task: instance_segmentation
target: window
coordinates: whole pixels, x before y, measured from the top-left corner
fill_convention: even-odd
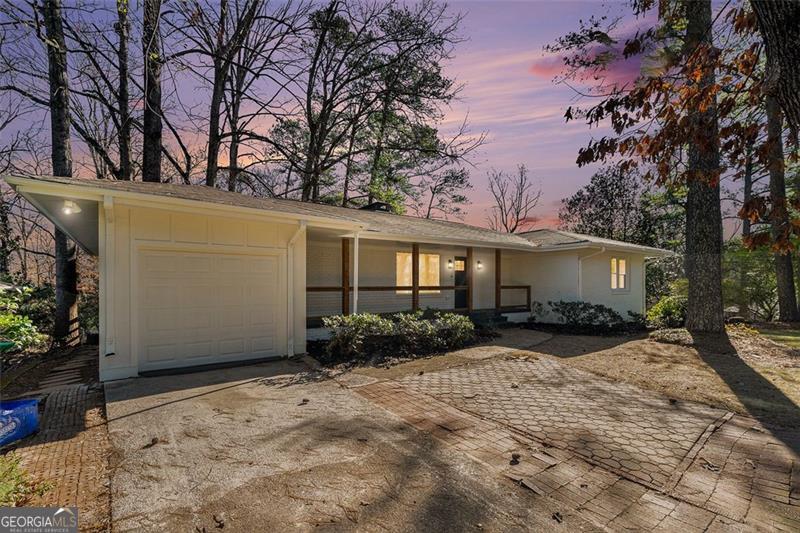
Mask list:
[[[627,281],[627,263],[626,259],[618,258],[611,258],[611,290],[625,290],[628,288]]]
[[[440,256],[437,254],[427,254],[419,253],[419,286],[440,286]],[[396,252],[396,286],[410,286],[413,284],[412,277],[412,254],[408,252]],[[434,294],[440,292],[437,290],[429,290],[425,291],[420,291],[421,294]],[[410,290],[398,290],[396,294],[411,294]]]

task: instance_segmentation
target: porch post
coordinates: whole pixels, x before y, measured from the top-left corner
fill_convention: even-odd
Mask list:
[[[342,238],[341,250],[342,252],[342,266],[341,270],[342,274],[342,315],[348,315],[350,311],[350,307],[349,303],[350,299],[350,271],[349,248],[349,238]]]
[[[359,278],[359,234],[357,231],[354,235],[354,243],[353,250],[354,254],[353,265],[353,314],[358,314]]]
[[[412,246],[412,311],[415,311],[419,309],[419,243],[413,243]]]
[[[465,267],[467,283],[467,308],[468,312],[473,312],[473,285],[474,281],[473,270],[473,247],[467,247],[466,252],[466,263]]]
[[[502,293],[501,276],[501,249],[495,249],[495,308],[498,312],[501,308]]]

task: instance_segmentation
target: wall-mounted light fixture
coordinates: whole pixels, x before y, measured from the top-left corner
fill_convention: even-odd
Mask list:
[[[477,270],[482,270],[483,266],[481,261],[479,260],[478,259],[476,266]]]
[[[448,259],[447,266],[448,269],[451,270],[454,268],[453,260],[452,259]]]
[[[78,204],[71,200],[65,200],[62,208],[62,212],[66,215],[70,215],[82,212],[82,210]]]

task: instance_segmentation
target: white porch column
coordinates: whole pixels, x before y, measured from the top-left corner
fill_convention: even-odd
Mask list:
[[[359,277],[359,232],[355,232],[354,236],[353,255],[353,314],[358,314]]]

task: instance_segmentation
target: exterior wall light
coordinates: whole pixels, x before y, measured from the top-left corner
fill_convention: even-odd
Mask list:
[[[481,261],[479,260],[478,259],[476,266],[477,270],[482,270],[483,266]]]
[[[71,200],[65,200],[62,208],[62,212],[66,215],[70,215],[80,213],[82,210],[78,204]]]
[[[448,270],[452,270],[454,267],[453,261],[452,259],[448,259],[447,266]]]

